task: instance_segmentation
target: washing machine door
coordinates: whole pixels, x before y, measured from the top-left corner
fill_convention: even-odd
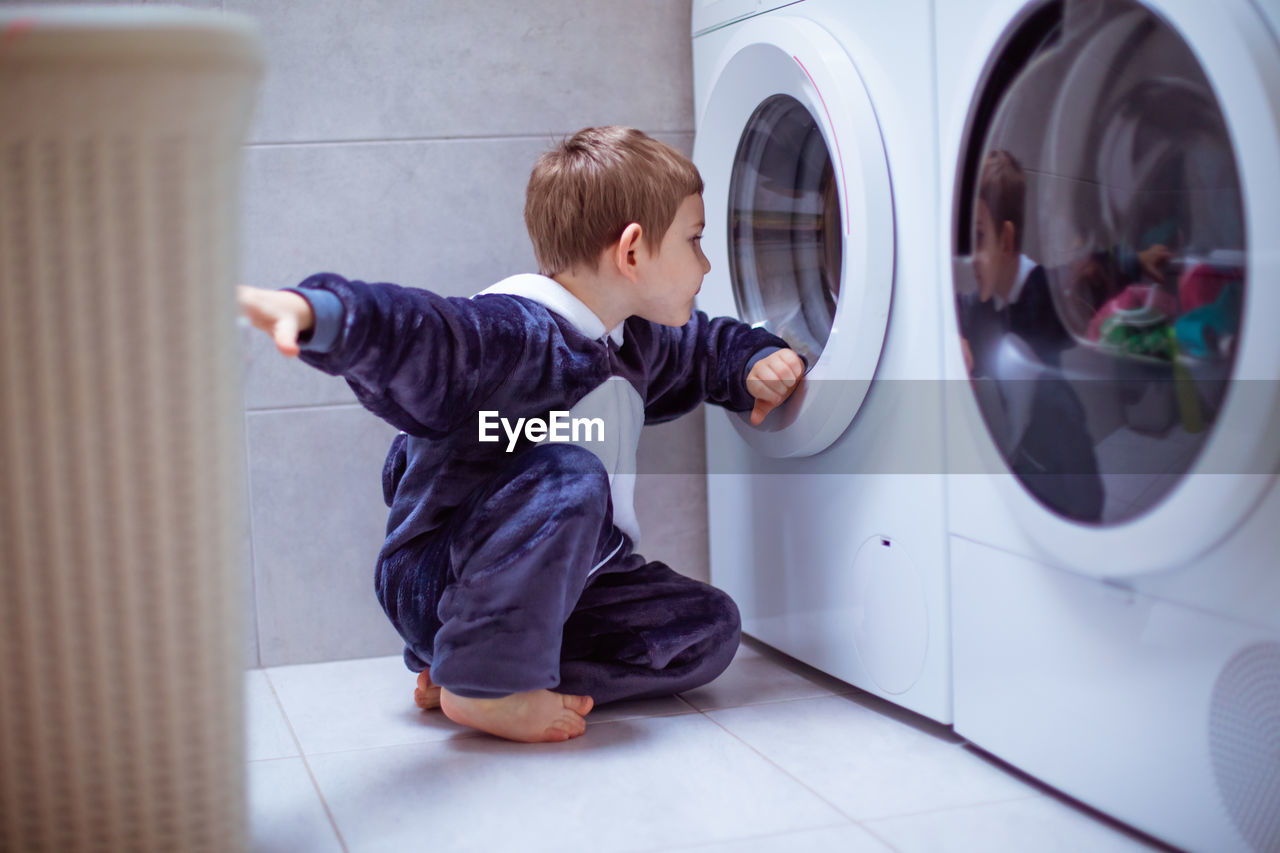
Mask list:
[[[828,447],[851,423],[866,394],[883,346],[893,284],[894,220],[887,161],[874,109],[854,63],[836,40],[817,24],[806,20],[772,16],[743,23],[718,58],[709,97],[700,119],[693,157],[704,177],[707,222],[703,243],[712,267],[701,292],[700,308],[713,315],[731,315],[780,335],[807,360],[808,372],[797,392],[758,427],[750,426],[746,414],[729,416],[742,438],[763,454],[780,457],[814,454]]]
[[[1178,566],[1204,552],[1238,525],[1272,483],[1280,457],[1278,405],[1280,278],[1280,51],[1267,23],[1243,0],[1211,4],[1193,0],[1063,0],[1030,6],[994,55],[971,110],[954,189],[953,265],[957,316],[979,432],[1001,481],[1003,494],[1030,539],[1056,560],[1095,576],[1127,575]]]

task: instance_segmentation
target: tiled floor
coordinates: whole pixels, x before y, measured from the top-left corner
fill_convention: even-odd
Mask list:
[[[711,685],[674,698],[603,708],[590,714],[587,735],[563,744],[515,745],[454,725],[438,712],[421,713],[411,702],[414,679],[397,657],[253,670],[246,674],[251,835],[255,851],[588,850],[592,852],[684,850],[742,853],[773,851],[1135,851],[1161,848],[984,757],[951,732],[747,640],[728,671]]]

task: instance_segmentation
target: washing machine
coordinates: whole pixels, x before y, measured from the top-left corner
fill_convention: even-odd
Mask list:
[[[1174,0],[937,0],[935,10],[942,203],[938,218],[944,345],[955,730],[971,742],[1071,796],[1162,840],[1194,851],[1280,850],[1280,367],[1280,41],[1277,2]]]
[[[789,3],[694,0],[693,59],[697,131],[693,155],[706,183],[704,249],[712,265],[699,297],[699,309],[769,328],[805,356],[808,374],[794,395],[756,428],[742,415],[709,406],[706,425],[711,579],[739,604],[745,633],[865,690],[939,721],[951,720],[941,408],[941,310],[937,302],[936,139],[929,1],[860,5],[830,0]]]

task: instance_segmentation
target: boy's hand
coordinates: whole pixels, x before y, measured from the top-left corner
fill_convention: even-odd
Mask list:
[[[1150,277],[1155,282],[1163,284],[1165,280],[1164,272],[1172,256],[1171,252],[1164,244],[1154,244],[1146,249],[1137,253],[1140,269]]]
[[[261,289],[241,285],[237,287],[237,300],[241,313],[257,328],[271,335],[279,351],[285,356],[296,357],[300,351],[298,340],[300,334],[310,329],[314,323],[314,315],[307,300],[293,292]]]
[[[751,425],[759,425],[769,413],[789,397],[804,376],[804,363],[797,353],[790,349],[783,349],[773,353],[754,364],[746,379],[746,388],[756,400],[750,418]]]

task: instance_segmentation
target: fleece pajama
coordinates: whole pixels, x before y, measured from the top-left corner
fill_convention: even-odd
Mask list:
[[[375,580],[380,601],[406,643],[405,660],[411,671],[431,667],[432,680],[461,695],[485,697],[544,688],[592,697],[598,704],[681,692],[712,680],[727,666],[737,646],[739,622],[736,606],[726,594],[631,552],[629,540],[612,524],[608,482],[602,463],[590,452],[572,444],[551,444],[532,449],[459,508],[444,529],[380,558]]]
[[[374,573],[378,599],[405,643],[405,662],[415,672],[430,666],[432,681],[462,696],[489,697],[542,688],[591,696],[597,704],[676,693],[707,683],[726,668],[739,642],[739,612],[726,594],[633,552],[640,536],[633,505],[636,445],[641,425],[671,419],[707,400],[743,412],[753,405],[744,380],[752,362],[786,344],[764,330],[698,312],[681,328],[661,326],[633,317],[609,331],[586,306],[552,280],[539,276],[516,276],[468,300],[387,284],[367,284],[321,273],[296,288],[312,305],[317,321],[302,358],[317,368],[346,378],[362,405],[404,431],[392,445],[383,474],[384,496],[391,508],[387,536]],[[603,421],[605,437],[577,442],[479,441],[478,417],[485,410],[513,420],[563,411]]]

